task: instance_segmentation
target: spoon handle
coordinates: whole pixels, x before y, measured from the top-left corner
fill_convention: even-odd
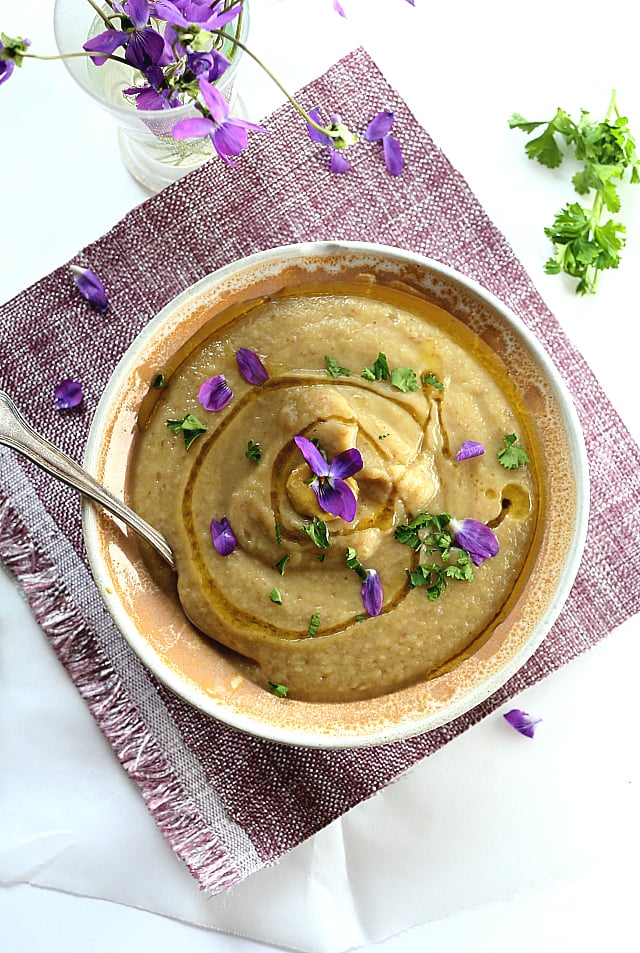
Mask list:
[[[175,569],[172,551],[166,539],[156,530],[90,475],[86,470],[34,430],[20,413],[11,399],[0,390],[0,443],[12,448],[29,459],[51,475],[64,482],[107,510],[126,524],[146,540],[171,567]]]

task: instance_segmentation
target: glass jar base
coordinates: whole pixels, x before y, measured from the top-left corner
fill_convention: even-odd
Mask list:
[[[211,155],[199,153],[187,153],[174,164],[168,164],[164,161],[154,158],[146,147],[127,134],[121,127],[117,132],[119,146],[123,162],[127,170],[145,189],[154,194],[160,191],[167,186],[177,181],[209,160]]]

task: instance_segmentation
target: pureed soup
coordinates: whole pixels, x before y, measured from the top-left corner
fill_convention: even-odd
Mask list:
[[[177,594],[187,616],[204,633],[235,652],[239,673],[277,694],[305,701],[350,701],[390,693],[452,668],[481,645],[508,611],[526,571],[540,505],[535,431],[523,400],[498,357],[479,337],[439,306],[397,290],[374,284],[309,288],[258,301],[213,319],[160,371],[142,407],[130,471],[131,506],[168,538],[177,565]],[[152,567],[159,584],[171,590],[174,579]]]

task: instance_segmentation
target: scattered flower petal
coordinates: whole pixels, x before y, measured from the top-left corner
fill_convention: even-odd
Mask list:
[[[94,272],[87,268],[83,268],[73,264],[70,269],[74,277],[74,281],[80,293],[89,303],[94,308],[103,314],[108,308],[108,303],[105,288],[102,282]]]
[[[362,586],[362,596],[364,608],[369,616],[378,616],[381,612],[383,600],[383,588],[378,573],[374,569],[369,569],[365,580]]]
[[[449,526],[453,532],[453,538],[455,545],[467,551],[476,567],[481,565],[483,561],[496,555],[499,551],[499,543],[492,529],[485,524],[477,520],[468,518],[461,521],[451,518]]]
[[[503,716],[510,725],[520,733],[530,738],[534,738],[535,729],[538,724],[543,720],[539,717],[534,717],[520,709],[515,708],[504,714]]]
[[[230,402],[233,397],[233,392],[223,375],[216,375],[203,383],[200,388],[198,395],[198,400],[206,410],[216,412],[222,410]]]
[[[485,453],[485,449],[482,443],[475,441],[466,441],[461,445],[460,449],[456,455],[456,460],[461,461],[476,457],[481,456]]]
[[[234,550],[237,545],[237,540],[228,520],[226,516],[220,521],[212,519],[210,528],[213,545],[220,556],[227,556]]]
[[[341,174],[350,171],[351,167],[351,164],[342,153],[333,149],[330,154],[330,171],[335,174]]]
[[[389,133],[393,125],[394,119],[394,113],[389,110],[383,110],[373,117],[365,130],[364,137],[367,141],[372,142],[381,140]]]
[[[338,14],[344,18],[346,18],[345,12],[339,0],[333,0],[333,8]]]
[[[83,389],[81,383],[71,379],[64,379],[57,384],[54,390],[55,406],[57,410],[68,409],[78,406],[83,401]]]
[[[401,174],[404,168],[404,159],[400,144],[396,138],[390,133],[389,133],[382,138],[383,154],[386,166],[390,174],[396,176]]]
[[[261,360],[255,352],[248,348],[239,348],[236,354],[236,358],[240,372],[248,383],[256,385],[261,385],[270,377]]]
[[[360,452],[354,448],[342,452],[329,463],[315,445],[308,439],[300,435],[293,438],[314,475],[311,485],[321,508],[332,515],[350,522],[354,519],[357,506],[356,496],[350,486],[346,483],[346,479],[362,469],[363,463]]]

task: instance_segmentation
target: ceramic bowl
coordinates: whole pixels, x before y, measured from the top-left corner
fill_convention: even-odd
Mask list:
[[[140,405],[158,368],[210,318],[226,307],[301,284],[356,279],[373,273],[380,282],[400,282],[415,295],[436,302],[482,337],[504,362],[534,413],[541,451],[539,463],[544,484],[541,523],[529,574],[511,611],[476,652],[446,673],[382,697],[347,703],[312,703],[278,698],[239,675],[231,656],[193,627],[177,604],[155,584],[140,554],[136,539],[103,512],[86,503],[83,513],[84,534],[92,571],[105,603],[126,641],[157,678],[191,705],[237,729],[278,742],[315,747],[340,748],[385,743],[426,732],[457,718],[492,694],[524,664],[544,638],[565,601],[576,574],[584,542],[588,511],[588,471],[582,435],[572,401],[555,367],[533,335],[501,302],[469,279],[440,264],[414,254],[372,244],[324,242],[286,246],[262,252],[225,267],[192,286],[166,306],[139,335],[116,368],[97,408],[86,452],[85,466],[116,494],[126,498],[128,463]]]

